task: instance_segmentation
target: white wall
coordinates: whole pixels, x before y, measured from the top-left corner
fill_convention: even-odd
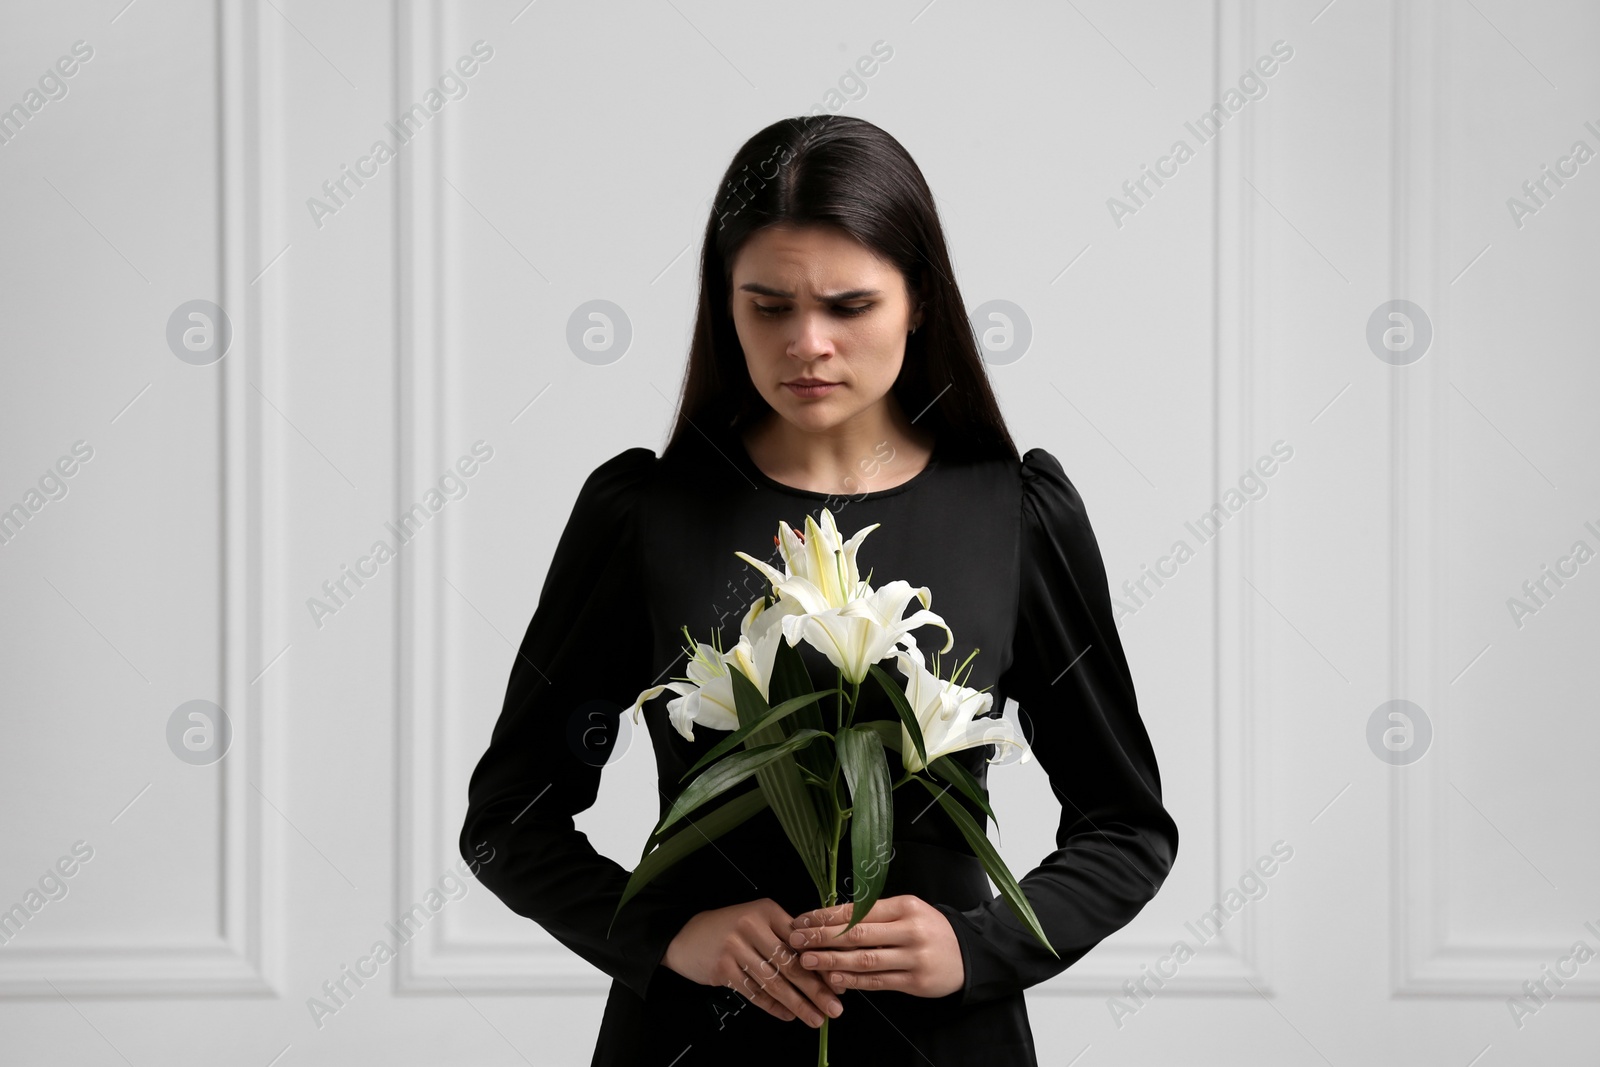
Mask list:
[[[1032,324],[1027,352],[993,352],[992,374],[1019,445],[1055,451],[1086,498],[1114,588],[1187,539],[1196,554],[1132,609],[1121,628],[1183,845],[1170,880],[1134,923],[1029,998],[1042,1063],[1574,1063],[1600,1024],[1600,962],[1588,961],[1533,1015],[1507,1006],[1581,942],[1600,952],[1594,639],[1600,631],[1600,563],[1586,562],[1520,625],[1507,602],[1582,541],[1600,551],[1593,303],[1600,188],[1591,161],[1520,221],[1507,203],[1580,142],[1600,151],[1600,9],[1563,3],[1274,4],[828,5],[778,17],[728,3],[619,4],[109,2],[0,8],[0,108],[20,102],[79,40],[93,53],[0,146],[0,507],[29,510],[1,545],[0,909],[24,902],[60,857],[93,853],[0,949],[0,1059],[9,1064],[588,1063],[606,981],[474,883],[320,1028],[306,1002],[454,868],[465,790],[566,513],[586,472],[626,446],[663,444],[691,328],[698,242],[716,180],[737,145],[767,122],[820,105],[873,119],[907,144],[936,191],[969,307],[1009,300]],[[495,451],[455,499],[334,614],[316,621],[306,605],[480,439]],[[325,218],[307,205],[480,40],[494,51],[422,131]],[[629,863],[655,807],[648,741],[635,737],[580,823],[600,848]],[[1032,764],[993,775],[1008,864],[1020,875],[1051,847],[1057,807]],[[568,316],[592,298],[620,304],[634,331],[624,358],[595,367],[567,348]],[[1423,759],[1391,766],[1369,746],[1369,726],[1397,698],[1420,706],[1433,733]],[[220,704],[233,730],[226,757],[185,763],[168,739],[190,700]],[[168,322],[193,299],[221,305],[233,332],[224,358],[175,355]],[[1294,452],[1208,543],[1186,529],[1278,442]],[[1374,311],[1395,298],[1421,306],[1431,345],[1381,360],[1367,339]],[[1206,144],[1191,124],[1280,40],[1293,52]],[[1107,202],[1183,138],[1195,154],[1120,221]],[[1122,991],[1182,940],[1197,950],[1151,998]],[[1205,945],[1188,927],[1242,881],[1253,895]],[[829,93],[877,40],[894,50],[851,101]],[[1246,874],[1277,842],[1294,854],[1256,884]]]

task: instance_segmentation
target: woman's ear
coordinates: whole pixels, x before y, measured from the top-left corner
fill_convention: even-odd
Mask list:
[[[912,310],[909,317],[908,332],[913,333],[922,325],[925,302],[921,297],[922,287],[919,280],[912,280],[906,285],[908,304]]]

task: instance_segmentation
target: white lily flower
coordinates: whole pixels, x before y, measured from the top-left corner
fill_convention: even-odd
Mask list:
[[[823,509],[821,526],[808,513],[803,538],[785,522],[780,521],[778,536],[786,571],[780,572],[768,564],[741,551],[734,554],[761,571],[771,582],[775,594],[797,601],[804,613],[819,613],[832,608],[841,608],[869,591],[859,574],[856,557],[861,541],[880,524],[872,524],[859,530],[846,542],[841,542],[831,510]]]
[[[802,638],[824,654],[850,683],[860,683],[867,676],[870,666],[899,652],[902,641],[913,641],[910,631],[921,625],[936,625],[946,630],[947,640],[942,652],[953,647],[953,634],[940,616],[924,608],[905,618],[901,618],[907,604],[915,597],[926,606],[932,596],[926,587],[914,589],[906,582],[897,580],[843,606],[814,613],[795,613],[783,620],[784,634],[792,645]]]
[[[783,637],[783,625],[794,610],[793,603],[781,602],[768,606],[763,598],[758,598],[752,604],[741,624],[741,637],[731,654],[743,672],[757,688],[764,700],[770,700],[769,688],[779,644]]]
[[[867,525],[842,543],[831,512],[824,508],[820,525],[807,514],[803,541],[787,523],[780,522],[778,538],[785,562],[784,573],[743,552],[734,553],[766,575],[779,602],[794,606],[782,625],[785,638],[793,645],[804,639],[824,655],[854,685],[864,680],[871,665],[892,656],[911,630],[923,625],[943,627],[948,637],[942,652],[953,647],[953,635],[943,618],[928,609],[932,596],[927,587],[914,588],[904,581],[895,581],[876,591],[860,577],[855,555],[864,537],[879,525]],[[901,617],[913,596],[923,607],[908,618]]]
[[[755,600],[742,622],[740,638],[735,647],[727,652],[690,640],[690,657],[685,678],[645,689],[629,709],[636,724],[642,704],[668,690],[678,695],[668,703],[669,722],[687,740],[694,741],[693,726],[698,723],[713,729],[733,731],[739,724],[730,670],[737,669],[756,686],[764,699],[768,698],[770,681],[783,622],[791,609],[785,606],[766,607],[764,599]]]
[[[897,664],[906,680],[905,695],[921,729],[929,762],[954,752],[990,744],[1011,744],[1023,749],[1020,762],[1027,762],[1031,755],[1018,727],[1011,719],[986,718],[993,704],[993,695],[955,684],[926,669],[921,652],[908,634],[908,648],[897,653]],[[916,772],[927,766],[919,757],[910,732],[902,721],[902,763],[907,771]]]
[[[895,633],[895,642],[905,641],[914,649],[916,641],[910,635],[910,631],[924,625],[937,626],[946,632],[946,641],[940,652],[949,652],[954,643],[953,633],[942,617],[928,609],[931,604],[931,591],[926,587],[914,587],[902,580],[895,580],[877,590],[865,589],[865,594],[841,609],[840,615],[869,618],[875,625]],[[914,596],[923,606],[909,617],[903,617],[906,606]]]
[[[630,709],[636,723],[642,704],[668,690],[678,695],[668,703],[669,720],[674,728],[687,740],[694,741],[693,724],[699,723],[715,729],[732,730],[737,728],[738,722],[733,700],[728,661],[731,654],[691,640],[691,653],[684,678],[648,688],[641,692]]]

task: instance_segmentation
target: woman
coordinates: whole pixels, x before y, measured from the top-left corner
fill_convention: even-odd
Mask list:
[[[592,1064],[814,1064],[821,1013],[828,1010],[834,1064],[1035,1064],[1023,990],[1062,971],[1137,914],[1163,881],[1177,853],[1178,829],[1161,804],[1159,775],[1112,614],[1101,557],[1083,503],[1055,457],[1039,448],[1019,457],[985,376],[927,183],[902,146],[874,124],[841,115],[776,122],[747,141],[729,167],[704,237],[698,314],[676,425],[662,454],[631,447],[598,466],[579,492],[512,670],[501,717],[471,779],[462,854],[493,852],[478,880],[613,980]],[[951,663],[981,649],[964,684],[993,693],[993,716],[1013,697],[1028,715],[1030,747],[1062,802],[1058,847],[1020,881],[1057,955],[1052,955],[1013,915],[950,819],[921,789],[897,789],[887,886],[855,936],[832,942],[850,907],[819,911],[815,887],[769,808],[677,863],[613,915],[630,872],[594,850],[572,819],[592,804],[620,712],[647,688],[683,671],[682,632],[731,648],[747,607],[769,587],[735,551],[763,554],[782,520],[797,528],[828,507],[844,534],[881,523],[860,549],[861,570],[927,587],[956,640]],[[691,740],[669,724],[665,698],[644,703],[664,815],[691,765],[726,733],[702,727]],[[897,718],[882,691],[865,685],[855,719]],[[807,644],[800,648],[814,679],[834,680],[833,667]],[[987,747],[954,754],[983,783]],[[846,834],[838,871],[852,871]]]

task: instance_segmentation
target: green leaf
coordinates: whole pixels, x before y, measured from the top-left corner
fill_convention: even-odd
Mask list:
[[[800,731],[776,744],[761,745],[727,757],[715,764],[687,786],[677,797],[668,813],[652,833],[657,835],[700,806],[751,776],[763,767],[809,743],[822,734],[810,730]]]
[[[947,755],[936,758],[929,766],[934,773],[955,785],[969,798],[977,804],[995,824],[998,830],[998,819],[991,807],[986,795],[986,791],[966,767]]]
[[[836,688],[793,698],[773,707],[767,707],[752,683],[745,679],[755,694],[755,698],[762,708],[752,719],[746,720],[741,706],[739,716],[741,725],[706,753],[680,777],[680,781],[690,776],[703,767],[744,742],[746,738],[779,721],[828,694],[843,691]],[[741,672],[737,677],[744,678]]]
[[[868,669],[883,688],[896,708],[902,722],[911,736],[917,753],[923,764],[927,766],[927,753],[920,724],[905,697],[903,687],[876,664],[872,664]]]
[[[622,907],[647,884],[674,863],[738,825],[768,806],[767,797],[759,790],[752,790],[729,801],[702,818],[665,839],[652,851],[648,850],[630,876],[607,930],[607,938]]]
[[[824,843],[824,809],[828,812],[825,825],[831,826],[833,799],[828,796],[825,809],[802,779],[794,752],[804,754],[811,740],[826,733],[809,727],[786,734],[781,723],[765,725],[746,737],[745,744],[752,751],[758,746],[793,745],[776,759],[760,767],[757,772],[761,788],[766,793],[775,815],[812,879],[821,898],[827,898],[829,878],[826,847]],[[732,674],[737,713],[741,721],[755,721],[764,705],[758,689],[740,671]],[[832,766],[824,761],[824,773],[831,782]]]
[[[802,778],[808,785],[826,790],[830,784],[828,780],[821,777],[816,774],[803,764],[799,765],[799,772]]]
[[[756,772],[762,789],[768,797],[775,814],[787,837],[804,864],[821,900],[826,894],[828,867],[823,825],[812,798],[817,794],[803,781],[795,753],[788,753]]]
[[[1006,903],[1022,923],[1059,959],[1059,954],[1048,941],[1029,902],[1015,879],[984,832],[957,799],[948,795],[948,791],[937,787],[930,781],[919,776],[915,778],[928,789],[955,823],[999,889]]]
[[[896,721],[879,719],[855,723],[851,728],[871,731],[877,735],[884,748],[900,753],[902,743],[902,731],[900,723]]]
[[[780,637],[769,684],[769,693],[772,700],[780,702],[810,693],[815,689],[809,670],[797,648]],[[830,782],[833,770],[833,760],[830,753],[822,746],[804,748],[794,755],[802,770],[825,782]],[[799,729],[825,729],[822,711],[819,704],[810,704],[803,707],[782,721],[786,733]],[[826,793],[813,791],[811,795],[820,825],[831,825],[833,800]]]
[[[836,742],[842,771],[850,791],[851,829],[855,895],[851,917],[844,930],[850,929],[865,917],[882,892],[888,873],[888,857],[892,849],[893,827],[892,791],[884,748],[875,730],[852,727],[840,732]]]
[[[812,692],[815,688],[809,672],[798,649],[788,643],[787,639],[780,637],[770,680],[769,691],[774,700],[784,700]]]

